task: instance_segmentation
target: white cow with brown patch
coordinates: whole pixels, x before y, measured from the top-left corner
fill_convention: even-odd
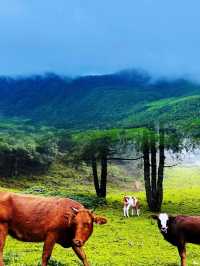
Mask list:
[[[139,202],[137,198],[133,196],[124,196],[123,203],[124,207],[123,205],[123,211],[124,217],[129,217],[129,210],[131,209],[132,216],[134,215],[134,211],[139,217],[140,213],[140,206]]]

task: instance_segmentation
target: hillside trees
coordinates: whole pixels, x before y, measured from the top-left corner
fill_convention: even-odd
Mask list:
[[[111,159],[112,155],[116,153],[116,146],[120,139],[120,131],[113,129],[115,130],[101,131],[93,131],[80,134],[76,135],[74,140],[75,144],[71,153],[73,157],[73,161],[76,163],[80,163],[80,161],[84,162],[91,167],[92,171],[94,186],[97,196],[105,198],[107,193],[107,187],[108,161]]]
[[[13,176],[17,176],[25,174],[27,175],[31,175],[35,173],[43,172],[47,170],[56,157],[58,152],[56,139],[52,137],[46,136],[28,137],[21,135],[12,136],[6,135],[0,138],[0,175],[3,176],[9,177]]]

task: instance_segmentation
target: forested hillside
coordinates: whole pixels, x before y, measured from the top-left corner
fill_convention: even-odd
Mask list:
[[[182,119],[182,116],[194,117],[198,115],[200,100],[200,86],[190,81],[181,79],[172,81],[162,80],[152,81],[147,74],[134,71],[125,71],[114,74],[98,76],[88,76],[71,79],[51,74],[41,76],[23,77],[16,78],[0,77],[0,115],[4,117],[29,119],[34,122],[40,122],[47,125],[63,127],[74,129],[94,128],[105,127],[136,126],[159,117],[165,119],[178,119]]]

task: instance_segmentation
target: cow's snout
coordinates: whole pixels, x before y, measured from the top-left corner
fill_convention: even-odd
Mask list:
[[[83,241],[77,239],[73,239],[73,244],[78,247],[81,247],[83,245]]]
[[[162,227],[161,230],[162,232],[167,233],[167,231],[168,227]]]

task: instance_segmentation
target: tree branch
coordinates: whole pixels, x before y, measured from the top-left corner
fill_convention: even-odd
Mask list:
[[[178,162],[177,164],[171,165],[164,165],[164,167],[174,167],[178,165]]]
[[[115,157],[111,157],[107,159],[109,160],[121,160],[132,161],[136,160],[143,159],[143,156],[141,156],[137,158],[127,158]]]

